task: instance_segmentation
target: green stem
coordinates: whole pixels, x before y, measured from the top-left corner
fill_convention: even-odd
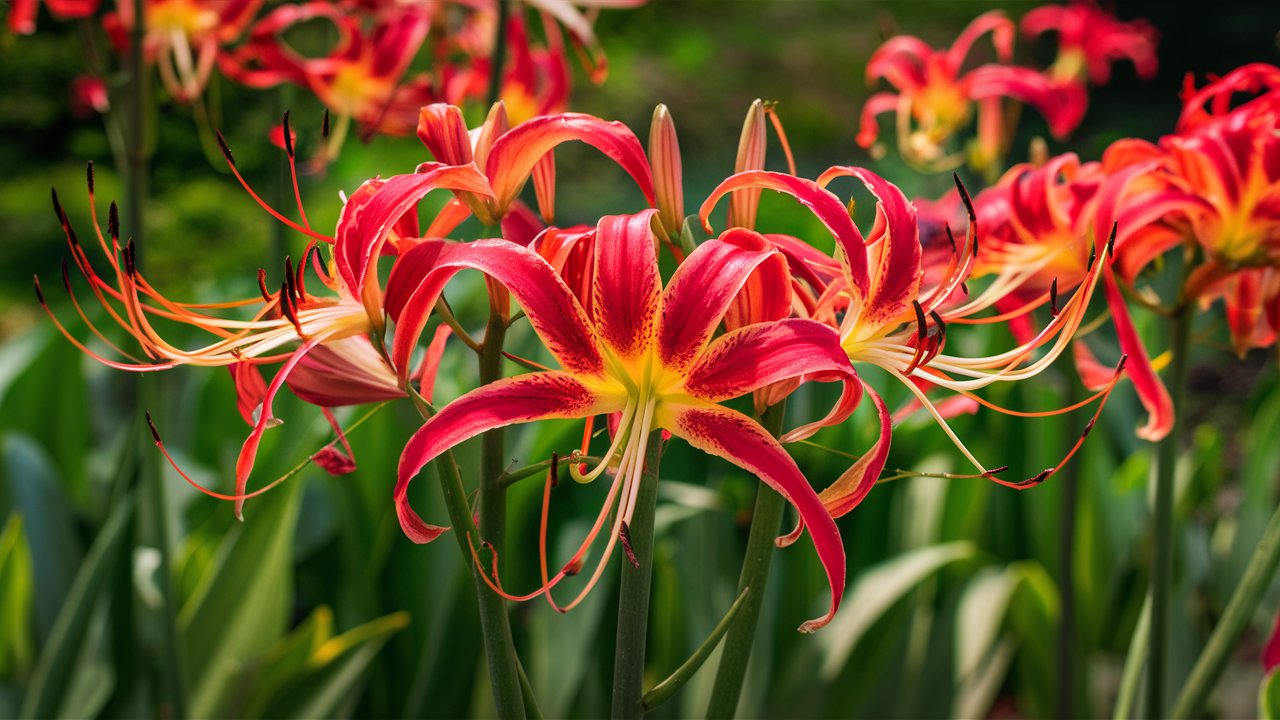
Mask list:
[[[786,504],[785,499],[778,493],[762,483],[757,489],[757,498],[738,586],[739,593],[748,588],[754,589],[747,597],[725,639],[707,713],[708,718],[731,718],[735,715],[745,678],[767,583],[775,541],[778,534]],[[785,401],[769,407],[763,414],[761,420],[764,427],[771,435],[779,435],[785,414]]]
[[[1077,677],[1076,638],[1076,594],[1074,573],[1076,533],[1080,483],[1079,462],[1067,465],[1059,474],[1062,496],[1059,509],[1058,579],[1061,607],[1057,638],[1057,659],[1056,716],[1066,718],[1075,716],[1073,705]],[[1070,389],[1066,404],[1071,405],[1080,400],[1080,384],[1074,379],[1079,376],[1075,363],[1071,363],[1066,380]],[[1073,436],[1067,438],[1068,446],[1076,440]]]
[[[1143,662],[1146,656],[1150,640],[1151,599],[1149,593],[1143,603],[1130,643],[1122,673],[1120,686],[1112,716],[1113,720],[1125,720],[1136,716],[1135,710],[1142,674]]]
[[[1168,435],[1159,442],[1152,475],[1155,486],[1153,551],[1152,556],[1151,593],[1152,598],[1151,633],[1147,670],[1146,715],[1153,718],[1164,718],[1165,676],[1170,599],[1172,588],[1173,551],[1174,475],[1181,428],[1185,420],[1182,399],[1186,374],[1192,314],[1184,304],[1170,319],[1171,328],[1169,390],[1176,415],[1175,423]]]
[[[497,14],[490,80],[488,91],[488,106],[491,106],[500,100],[507,52],[506,41],[508,20],[510,11],[510,0],[497,0]]]
[[[1211,691],[1223,673],[1243,631],[1280,565],[1280,506],[1272,516],[1263,538],[1250,559],[1240,583],[1234,591],[1223,616],[1215,627],[1190,676],[1179,695],[1172,711],[1172,718],[1187,718],[1198,717]]]
[[[660,431],[653,431],[648,437],[643,471],[630,526],[625,527],[633,561],[622,562],[614,667],[612,718],[641,718],[644,712],[643,683],[653,559],[655,512],[662,439]]]

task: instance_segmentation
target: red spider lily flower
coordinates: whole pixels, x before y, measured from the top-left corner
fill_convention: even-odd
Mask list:
[[[14,0],[10,3],[8,25],[11,32],[28,35],[35,32],[39,0]],[[101,0],[44,0],[44,4],[55,18],[63,20],[91,17],[97,10]]]
[[[491,111],[483,125],[473,133],[469,133],[459,107],[436,103],[420,110],[418,136],[439,162],[455,166],[471,165],[480,168],[493,190],[487,195],[457,192],[458,200],[485,225],[497,224],[518,206],[517,199],[526,182],[532,177],[539,207],[544,221],[550,224],[554,216],[554,148],[566,142],[577,140],[596,148],[618,164],[633,178],[651,207],[655,202],[653,177],[644,149],[632,131],[621,123],[605,121],[590,115],[573,113],[537,117],[510,128],[505,108],[500,102]],[[466,217],[465,213],[456,216],[458,223]]]
[[[262,4],[262,0],[147,0],[144,4],[144,52],[149,61],[156,63],[166,89],[177,102],[191,102],[201,94],[219,57],[224,54],[223,47],[239,38]],[[117,4],[117,10],[104,16],[104,24],[115,45],[122,51],[128,47],[131,30],[135,23],[133,3],[125,2]]]
[[[288,82],[311,90],[339,119],[327,154],[332,155],[345,137],[350,120],[354,119],[366,134],[408,135],[413,130],[418,108],[439,98],[429,74],[405,75],[428,35],[434,15],[433,6],[419,4],[399,5],[385,10],[372,17],[336,3],[316,1],[278,7],[254,25],[245,43],[219,59],[222,72],[232,79],[252,87],[269,87]],[[322,57],[305,57],[293,48],[281,36],[293,26],[317,19],[328,20],[339,36],[329,53]]]
[[[472,391],[443,407],[409,440],[401,459],[395,501],[403,530],[416,541],[425,542],[439,535],[408,506],[408,485],[426,463],[460,442],[493,428],[551,418],[581,418],[620,413],[611,445],[596,469],[571,471],[583,483],[610,471],[614,476],[606,504],[581,548],[561,571],[525,599],[549,592],[561,579],[578,571],[592,544],[612,514],[607,544],[585,590],[564,609],[578,603],[600,576],[619,538],[625,539],[641,477],[646,439],[658,427],[757,475],[796,506],[810,531],[833,593],[827,614],[800,627],[812,632],[828,622],[837,609],[844,584],[844,556],[838,530],[795,463],[776,440],[753,420],[718,403],[788,377],[810,374],[856,387],[856,378],[832,330],[808,319],[788,319],[748,326],[711,339],[730,302],[757,266],[785,263],[761,235],[737,228],[697,247],[664,286],[659,273],[652,223],[656,210],[635,215],[606,217],[595,227],[593,291],[585,308],[548,262],[532,250],[504,241],[482,241],[461,245],[419,246],[402,256],[389,279],[387,303],[400,328],[392,352],[393,363],[411,353],[415,332],[451,276],[463,269],[478,269],[504,285],[525,311],[531,325],[562,368],[510,377]]]
[[[1081,83],[1087,80],[1096,86],[1109,82],[1112,62],[1126,59],[1133,63],[1139,77],[1146,79],[1153,78],[1157,70],[1156,47],[1159,35],[1147,20],[1121,21],[1091,0],[1076,0],[1068,5],[1047,5],[1031,10],[1020,20],[1021,30],[1028,37],[1033,39],[1051,31],[1058,34],[1058,56],[1047,72],[1056,81]]]
[[[126,352],[106,337],[89,319],[73,293],[71,280],[64,264],[64,284],[79,315],[93,334],[122,359],[109,358],[91,349],[67,331],[45,305],[56,326],[78,348],[109,367],[136,372],[153,372],[181,365],[230,367],[237,386],[239,410],[254,429],[243,444],[236,466],[235,495],[208,494],[236,501],[237,516],[245,499],[264,491],[245,492],[264,430],[279,422],[272,414],[272,400],[287,381],[300,398],[326,408],[403,397],[412,370],[393,368],[378,345],[386,322],[375,261],[384,246],[395,240],[412,241],[395,235],[396,221],[430,190],[450,187],[485,193],[487,186],[474,168],[437,165],[418,174],[367,182],[345,205],[333,239],[311,230],[299,203],[302,224],[284,221],[315,239],[334,243],[333,260],[323,263],[313,241],[296,268],[286,259],[283,285],[274,293],[267,288],[265,270],[258,273],[261,297],[218,303],[184,303],[165,297],[139,272],[133,240],[120,244],[117,207],[111,203],[107,234],[97,223],[90,171],[90,208],[95,218],[94,234],[110,268],[104,276],[95,269],[54,194],[54,202],[74,263],[109,318],[140,346],[141,354]],[[191,350],[173,345],[156,329],[155,320],[184,325],[211,337],[211,342]],[[270,384],[263,382],[258,366],[281,364]],[[308,266],[327,292],[312,294],[307,283]],[[438,360],[439,350],[429,352],[422,374]],[[332,470],[334,458],[326,453],[322,460]],[[238,311],[238,316],[227,317],[217,311]],[[37,278],[36,289],[43,305],[44,298]]]
[[[722,195],[746,187],[768,188],[791,195],[812,210],[836,239],[837,255],[830,258],[795,238],[768,236],[794,267],[806,268],[796,286],[797,306],[810,317],[838,329],[845,352],[852,361],[876,364],[903,383],[983,476],[1014,488],[1030,487],[1050,477],[1062,463],[1027,480],[1012,482],[994,477],[1004,468],[989,470],[963,445],[924,390],[936,386],[955,392],[988,407],[1018,415],[1044,414],[1004,411],[972,393],[993,383],[1021,380],[1037,375],[1062,353],[1082,320],[1088,301],[1099,280],[1102,266],[1094,263],[1086,280],[1043,330],[1014,349],[988,357],[972,358],[945,354],[948,318],[961,321],[994,304],[994,298],[981,295],[959,307],[944,308],[944,303],[963,287],[974,265],[975,221],[971,210],[968,248],[956,251],[944,280],[932,288],[923,285],[922,255],[916,211],[897,187],[861,167],[834,167],[813,181],[773,172],[746,172],[731,177],[718,187],[701,207],[703,223]],[[881,439],[820,496],[829,512],[837,517],[852,510],[874,486],[887,459],[891,433],[891,415],[878,394],[865,383],[881,422]],[[855,226],[845,205],[824,186],[845,175],[859,179],[876,197],[875,223],[866,237]],[[823,426],[814,423],[783,436],[784,441],[803,438]],[[1070,458],[1079,446],[1078,442],[1061,462]],[[1037,348],[1048,348],[1040,357],[1033,356]],[[1096,396],[1105,399],[1110,387]]]
[[[1116,246],[1120,246],[1152,218],[1182,205],[1183,194],[1158,193],[1136,202],[1117,203],[1117,198],[1126,197],[1131,178],[1126,174],[1109,175],[1102,162],[1081,163],[1073,152],[1049,159],[1044,165],[1019,164],[1008,170],[995,186],[979,194],[974,201],[979,226],[985,230],[973,274],[992,278],[984,293],[999,298],[994,306],[1005,314],[1016,337],[1025,340],[1035,335],[1030,311],[1087,281],[1091,274],[1097,237],[1113,222],[1117,225]],[[1149,357],[1131,322],[1126,303],[1107,264],[1104,268],[1107,299],[1122,351],[1128,358],[1128,370],[1140,399],[1149,414],[1149,421],[1137,431],[1139,437],[1154,441],[1166,436],[1173,426],[1174,410],[1169,394],[1150,365]],[[1098,364],[1083,344],[1076,345],[1076,356],[1085,384],[1095,390],[1110,383],[1111,370]],[[1098,206],[1107,199],[1103,224],[1096,223]]]
[[[1058,83],[1032,69],[1011,65],[1014,24],[998,10],[977,17],[947,50],[935,50],[918,38],[903,35],[891,38],[874,53],[867,66],[868,81],[885,80],[895,91],[876,93],[864,104],[857,143],[864,148],[871,148],[879,135],[877,116],[889,112],[895,113],[899,151],[908,162],[931,171],[954,168],[966,161],[964,153],[947,152],[944,145],[968,125],[974,113],[973,104],[978,103],[978,136],[969,161],[981,170],[994,166],[1004,152],[1013,132],[1005,126],[1004,98],[1025,102],[1042,112],[1055,136],[1062,137],[1073,131],[1082,118],[1086,100],[1083,89],[1074,83]],[[998,60],[963,72],[963,67],[975,42],[990,32]]]
[[[1118,246],[1118,266],[1124,279],[1130,283],[1149,262],[1175,246],[1190,241],[1204,253],[1204,261],[1192,271],[1182,294],[1206,304],[1221,297],[1226,305],[1227,318],[1236,352],[1242,355],[1251,348],[1272,345],[1280,328],[1280,69],[1261,63],[1242,67],[1201,89],[1188,92],[1176,134],[1163,137],[1157,145],[1132,140],[1114,148],[1124,163],[1157,169],[1137,179],[1137,187],[1148,195],[1159,191],[1149,188],[1154,181],[1168,184],[1168,193],[1180,193],[1179,212],[1154,217],[1127,242]],[[1232,105],[1237,93],[1260,94],[1237,106]]]

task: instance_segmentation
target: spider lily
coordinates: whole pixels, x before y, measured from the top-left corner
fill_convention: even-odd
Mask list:
[[[36,26],[36,18],[39,4],[38,0],[13,0],[9,5],[8,25],[11,32],[18,34],[34,34]],[[98,10],[99,0],[44,0],[45,5],[53,16],[58,19],[78,19],[92,16]]]
[[[518,124],[538,116],[564,112],[567,108],[571,78],[562,38],[555,23],[546,23],[547,48],[535,47],[531,42],[524,18],[518,14],[508,21],[506,40],[508,56],[498,97],[503,103],[512,122]],[[492,71],[492,32],[488,27],[496,20],[486,15],[477,15],[488,20],[475,35],[482,34],[486,42],[484,50],[473,50],[470,64],[462,68],[451,66],[445,69],[442,85],[444,98],[453,105],[482,102],[487,98]]]
[[[947,424],[943,414],[925,394],[925,388],[937,386],[1009,414],[1031,416],[1044,413],[1022,413],[1001,409],[972,393],[991,384],[1032,378],[1058,358],[1079,326],[1090,297],[1100,277],[1102,266],[1095,262],[1080,287],[1041,332],[1011,350],[988,357],[970,358],[944,353],[949,322],[962,321],[993,305],[996,298],[982,295],[959,306],[947,306],[948,299],[965,291],[964,283],[973,268],[977,237],[974,216],[970,208],[969,243],[955,252],[948,270],[936,286],[923,286],[922,252],[916,211],[897,187],[863,168],[833,166],[815,181],[772,172],[742,172],[721,183],[699,210],[704,224],[718,200],[726,194],[747,187],[772,189],[791,195],[812,210],[836,240],[837,255],[829,257],[796,238],[768,235],[803,280],[796,289],[797,305],[805,315],[837,329],[844,349],[851,361],[875,364],[902,382],[983,477],[1014,488],[1030,487],[1050,477],[1062,463],[1023,481],[1004,481],[994,476],[1005,468],[989,469],[972,455]],[[887,459],[891,435],[891,415],[878,393],[863,383],[875,406],[882,429],[879,441],[820,496],[831,515],[838,516],[851,511],[873,487]],[[876,198],[875,222],[869,236],[862,235],[845,206],[825,185],[846,175],[861,181]],[[822,426],[816,423],[784,435],[783,441],[805,438]],[[1064,464],[1079,448],[1079,441],[1062,460]],[[1047,351],[1037,359],[1033,352],[1047,345]],[[1098,397],[1105,398],[1116,378]]]
[[[389,279],[387,305],[399,327],[392,350],[393,365],[411,354],[424,313],[433,306],[448,279],[461,269],[478,269],[505,286],[523,308],[532,327],[562,368],[510,377],[471,391],[443,407],[410,439],[401,458],[395,500],[402,528],[416,542],[432,541],[442,529],[425,523],[408,504],[408,486],[424,465],[450,448],[491,428],[551,418],[583,418],[618,413],[611,445],[595,469],[572,468],[574,478],[585,483],[608,473],[614,475],[605,505],[578,552],[554,577],[548,577],[544,548],[543,586],[523,598],[549,593],[560,580],[579,571],[595,540],[606,531],[607,543],[585,589],[562,609],[574,607],[598,580],[620,537],[624,542],[641,480],[646,440],[659,427],[756,475],[795,505],[809,530],[832,587],[828,613],[800,627],[812,632],[828,622],[837,609],[844,582],[844,555],[837,529],[798,467],[777,441],[755,421],[718,403],[791,376],[810,375],[843,382],[848,395],[856,385],[855,376],[831,329],[805,318],[759,323],[712,338],[731,301],[756,267],[784,262],[761,235],[736,228],[697,247],[664,286],[659,272],[652,224],[656,210],[635,215],[606,217],[595,227],[593,292],[586,308],[541,255],[510,242],[484,240],[462,245],[422,245],[401,257]],[[837,406],[834,421],[848,414]]]
[[[1158,145],[1132,140],[1113,148],[1137,169],[1128,172],[1141,175],[1143,167],[1155,170],[1135,180],[1141,189],[1156,181],[1167,184],[1166,194],[1181,198],[1171,212],[1152,218],[1127,242],[1118,246],[1118,266],[1125,281],[1132,283],[1138,273],[1155,258],[1177,245],[1189,243],[1203,252],[1204,259],[1187,277],[1182,297],[1207,303],[1220,297],[1225,300],[1228,323],[1236,352],[1242,355],[1251,348],[1271,345],[1280,326],[1280,68],[1263,64],[1243,66],[1199,90],[1189,89],[1176,134],[1163,137]],[[1261,94],[1233,108],[1236,93]]]
[[[1013,129],[1006,127],[1004,99],[1008,98],[1032,105],[1044,115],[1054,136],[1062,137],[1071,132],[1082,119],[1086,100],[1083,89],[1074,83],[1057,83],[1032,69],[1010,65],[1015,25],[998,10],[976,17],[949,48],[937,51],[918,38],[903,35],[891,38],[874,53],[867,65],[868,81],[885,80],[895,91],[880,92],[871,96],[863,107],[857,143],[864,148],[871,148],[879,135],[877,116],[891,112],[895,115],[899,151],[907,161],[930,171],[954,168],[967,160],[962,153],[947,153],[944,145],[968,125],[974,113],[974,103],[978,104],[978,136],[969,159],[976,169],[994,168],[1010,141]],[[990,32],[998,60],[964,72],[963,66],[975,42]]]
[[[215,497],[234,500],[238,517],[244,501],[274,485],[249,493],[245,492],[264,430],[280,422],[272,413],[273,399],[287,381],[301,399],[322,406],[341,439],[341,431],[327,408],[404,397],[411,377],[420,375],[426,393],[434,376],[434,364],[438,361],[440,337],[419,371],[391,367],[381,341],[386,322],[381,302],[382,295],[375,264],[384,246],[405,247],[416,240],[398,235],[399,218],[432,188],[462,188],[485,193],[486,187],[474,168],[437,166],[418,174],[370,181],[354,193],[343,209],[334,239],[311,230],[299,199],[300,225],[264,205],[272,214],[312,238],[296,269],[287,258],[282,284],[277,292],[268,289],[265,270],[258,271],[259,297],[216,303],[191,303],[171,300],[149,283],[139,269],[132,239],[121,245],[117,207],[111,203],[106,234],[98,224],[90,168],[89,199],[97,245],[108,265],[105,273],[98,272],[54,194],[55,211],[65,233],[72,260],[109,319],[135,341],[141,352],[124,351],[93,324],[74,293],[69,271],[64,263],[63,281],[74,308],[93,335],[115,355],[109,358],[84,344],[60,323],[46,303],[38,278],[35,286],[41,303],[59,330],[79,349],[109,367],[134,372],[154,372],[182,365],[231,368],[242,414],[253,427],[237,459],[234,495],[209,492],[183,474],[193,486]],[[173,344],[156,328],[155,320],[186,326],[209,338],[206,344],[190,349]],[[334,243],[332,259],[322,262],[316,240]],[[259,366],[281,365],[269,384],[262,379]],[[325,290],[314,294],[307,278],[308,267]],[[322,463],[333,460],[331,455],[322,455]]]
[[[516,199],[531,176],[543,220],[549,224],[554,219],[554,147],[569,141],[581,141],[599,150],[625,170],[636,183],[650,206],[655,204],[653,177],[644,149],[631,130],[621,123],[605,121],[590,115],[573,113],[537,117],[511,128],[503,103],[494,106],[481,127],[469,133],[459,107],[436,103],[421,109],[417,135],[440,163],[453,166],[474,166],[481,169],[491,189],[490,193],[456,192],[458,202],[444,212],[459,223],[466,218],[468,211],[486,225],[495,225],[520,206]]]
[[[1056,81],[1083,83],[1086,79],[1094,85],[1102,85],[1109,82],[1112,62],[1125,59],[1133,63],[1139,77],[1146,79],[1153,78],[1157,70],[1156,46],[1158,39],[1158,32],[1145,20],[1121,21],[1091,0],[1077,0],[1067,5],[1047,5],[1031,10],[1020,21],[1022,33],[1031,39],[1056,31],[1058,38],[1058,56],[1046,73]]]
[[[258,11],[263,0],[146,0],[143,5],[144,17],[144,51],[148,59],[156,62],[163,84],[177,102],[191,102],[200,96],[217,61],[225,52],[222,48],[238,38]],[[116,11],[105,16],[104,24],[115,45],[122,50],[129,46],[130,32],[135,23],[133,2],[120,2]]]
[[[352,118],[369,134],[377,132],[393,135],[407,135],[412,131],[418,108],[439,98],[430,75],[423,73],[405,78],[410,64],[419,51],[431,27],[434,11],[428,6],[414,4],[385,9],[372,17],[336,3],[314,1],[280,6],[254,25],[246,42],[220,59],[220,70],[230,78],[251,87],[269,87],[288,82],[311,90],[338,118],[338,125],[327,154],[332,155],[343,140]],[[326,57],[305,57],[285,42],[282,35],[297,24],[318,19],[331,22],[339,38]]]
[[[979,194],[974,201],[978,224],[983,228],[983,241],[975,263],[974,276],[992,278],[982,294],[997,299],[994,306],[1003,313],[1016,337],[1025,340],[1035,335],[1030,311],[1087,281],[1092,273],[1098,229],[1116,224],[1115,245],[1120,246],[1149,221],[1179,207],[1186,196],[1160,192],[1135,203],[1128,188],[1133,177],[1126,173],[1109,173],[1102,162],[1081,163],[1073,152],[1049,159],[1041,166],[1022,164],[1014,166],[992,187]],[[1137,432],[1138,436],[1152,441],[1162,438],[1173,428],[1174,409],[1167,390],[1154,372],[1108,263],[1103,265],[1105,292],[1122,351],[1127,357],[1129,375],[1150,418]],[[1084,384],[1094,390],[1107,386],[1113,373],[1096,361],[1083,343],[1076,343],[1076,358]],[[1104,216],[1099,223],[1098,210],[1102,204]]]

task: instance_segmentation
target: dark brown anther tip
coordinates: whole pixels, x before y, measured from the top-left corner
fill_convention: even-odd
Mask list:
[[[328,109],[326,109],[323,114],[321,130],[322,137],[328,138],[330,131],[330,114]]]
[[[965,186],[958,176],[958,173],[953,171],[953,180],[957,188],[967,212],[970,222],[972,223],[976,222],[976,212],[969,194]]]
[[[155,443],[159,446],[162,442],[160,436],[151,416],[148,410],[145,415],[148,426]]]
[[[118,207],[115,201],[110,202],[108,216],[108,232],[111,237],[118,240],[120,232],[119,217]]]
[[[126,273],[131,277],[136,274],[136,245],[131,237],[124,248],[123,256]]]
[[[550,468],[550,477],[551,487],[554,488],[558,486],[558,472],[559,456],[557,452],[552,452]]]
[[[948,222],[944,226],[945,232],[951,247],[953,254],[957,253],[958,251],[953,232]]]
[[[33,275],[33,285],[37,298],[41,305],[47,306],[47,305],[41,286],[38,275]]]
[[[235,167],[235,162],[234,157],[223,136],[219,129],[215,133],[215,134],[220,150],[231,167]]]
[[[1118,373],[1122,372],[1125,368],[1127,364],[1128,356],[1127,354],[1123,354],[1120,359],[1118,363],[1116,368],[1116,372]]]
[[[926,327],[927,321],[922,307],[918,301],[913,299],[912,304],[916,316],[917,326],[917,336],[918,340],[923,340],[926,335]]]
[[[66,215],[60,203],[56,189],[51,187],[51,197],[56,216],[61,224],[66,224]]]
[[[1006,465],[1005,465],[987,470],[983,475],[986,477],[993,477],[1008,470],[1010,466]]]
[[[1092,417],[1088,422],[1084,428],[1081,434],[1081,439],[1087,438],[1090,433],[1094,427],[1097,419],[1096,417]]]
[[[290,158],[294,158],[294,149],[291,137],[291,132],[289,119],[290,115],[290,111],[286,110],[283,115],[282,122],[283,138],[283,142],[287,153]]]
[[[1113,222],[1113,225],[1111,229],[1107,243],[1107,251],[1108,257],[1114,257],[1114,244],[1116,239],[1118,227],[1118,222]]]
[[[1050,467],[1043,470],[1033,477],[1028,479],[1024,484],[1025,487],[1030,487],[1041,483],[1056,471],[1056,467]]]
[[[86,168],[86,181],[89,194],[92,195],[95,191],[94,162],[88,161]]]
[[[61,262],[61,270],[63,285],[69,294],[71,291],[71,282],[68,263],[64,257]]]
[[[1058,281],[1056,276],[1051,283],[1050,292],[1050,304],[1051,314],[1055,317],[1059,314],[1058,299]]]

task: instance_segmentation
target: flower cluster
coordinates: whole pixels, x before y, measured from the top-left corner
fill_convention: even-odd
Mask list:
[[[801,629],[816,630],[835,614],[844,585],[844,553],[834,519],[854,509],[880,478],[888,460],[893,416],[881,394],[858,375],[858,364],[876,365],[905,386],[915,399],[897,412],[928,411],[982,476],[1011,487],[1030,487],[1050,476],[1061,463],[1023,480],[1008,480],[972,455],[947,423],[949,415],[989,403],[974,391],[1038,374],[1068,347],[1110,259],[1110,246],[1099,242],[1062,288],[1076,291],[1060,304],[1056,287],[1034,289],[999,279],[971,295],[967,282],[988,258],[978,250],[984,220],[959,185],[968,231],[945,252],[925,251],[918,211],[895,185],[864,168],[836,166],[812,180],[763,169],[766,106],[757,102],[748,117],[737,169],[702,204],[697,217],[709,234],[718,201],[731,197],[728,228],[698,245],[683,220],[682,166],[674,124],[664,107],[655,112],[648,153],[627,127],[578,113],[541,116],[514,125],[500,102],[480,127],[469,131],[457,106],[439,104],[421,108],[416,132],[434,157],[409,174],[369,180],[348,197],[332,236],[311,227],[299,198],[296,221],[266,205],[267,211],[310,240],[296,266],[287,261],[279,291],[259,272],[260,297],[214,305],[177,302],[162,295],[139,273],[132,242],[121,244],[114,204],[105,230],[93,229],[110,271],[99,274],[59,205],[58,212],[76,266],[111,319],[140,345],[142,352],[108,358],[72,340],[111,366],[145,373],[184,364],[231,367],[243,416],[252,427],[237,462],[234,494],[213,494],[242,503],[267,488],[247,489],[260,439],[275,422],[271,402],[285,385],[306,402],[327,408],[410,396],[426,410],[451,328],[474,347],[441,298],[449,279],[467,268],[484,273],[494,313],[510,324],[513,300],[557,367],[521,360],[535,371],[484,384],[434,411],[405,447],[393,498],[404,532],[416,542],[430,542],[447,529],[424,521],[409,505],[409,484],[425,465],[466,439],[505,425],[554,418],[608,418],[609,442],[591,465],[574,460],[570,474],[581,483],[611,475],[608,497],[582,546],[555,574],[543,566],[544,584],[528,595],[509,595],[495,572],[484,578],[507,597],[550,596],[559,581],[580,571],[597,538],[605,539],[589,581],[564,610],[584,598],[620,542],[625,549],[643,473],[646,442],[657,429],[740,466],[783,495],[799,510],[799,524],[779,544],[790,544],[807,531],[826,570],[832,591],[829,611]],[[576,140],[599,150],[632,177],[645,203],[635,213],[600,217],[592,226],[554,227],[554,149]],[[819,494],[783,447],[849,418],[866,396],[881,426],[880,439]],[[721,403],[754,393],[758,412],[811,382],[837,383],[841,391],[828,414],[774,437],[752,417]],[[1049,323],[1001,353],[976,357],[947,351],[948,327],[1007,321],[1047,303],[1054,307]],[[790,195],[812,211],[830,237],[809,239],[757,231],[759,193],[766,188]],[[865,233],[831,184],[852,177],[874,195],[874,221]],[[208,344],[189,351],[170,344],[153,326],[154,318],[181,323],[211,336]],[[469,216],[501,230],[501,237],[464,242],[445,239]],[[418,226],[418,204],[433,189],[454,194],[426,229]],[[315,459],[334,473],[354,469],[354,460],[331,446]],[[520,189],[532,178],[539,213],[520,200]],[[669,248],[677,269],[664,279],[657,259]],[[381,256],[392,266],[384,284],[378,265]],[[1117,369],[1097,397],[1104,398],[1120,374]],[[936,402],[929,392],[952,392],[953,399]],[[280,366],[268,383],[259,368]],[[816,249],[834,239],[834,255]],[[582,456],[592,453],[588,428]]]
[[[1012,138],[1016,102],[1030,105],[1043,115],[1053,136],[1063,138],[1080,124],[1087,106],[1086,83],[1103,84],[1109,80],[1111,63],[1119,58],[1132,61],[1141,77],[1149,77],[1155,73],[1156,32],[1145,21],[1120,22],[1088,0],[1078,0],[1069,6],[1045,6],[1028,13],[1022,20],[1022,33],[1032,38],[1054,31],[1058,37],[1057,60],[1046,70],[1013,64],[1014,22],[998,10],[979,16],[962,31],[950,48],[936,50],[918,38],[905,35],[894,36],[876,51],[866,68],[869,82],[886,81],[894,90],[873,94],[864,105],[857,143],[871,149],[879,136],[878,115],[894,113],[898,150],[907,162],[929,171],[950,169],[966,163],[978,171],[997,174]],[[977,41],[990,34],[996,61],[965,69]],[[977,138],[964,149],[953,148],[951,143],[970,123],[977,107]]]

